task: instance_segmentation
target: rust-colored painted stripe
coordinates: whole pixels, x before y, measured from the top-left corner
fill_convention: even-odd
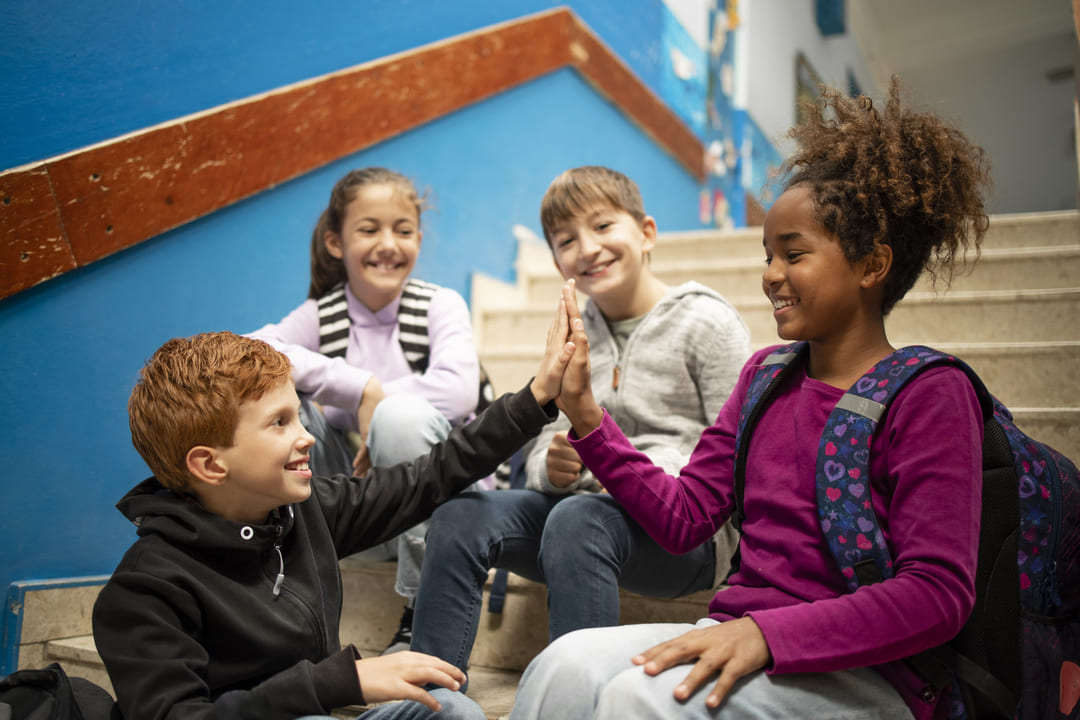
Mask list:
[[[61,219],[50,184],[49,176],[46,168],[38,167],[19,172],[0,175],[0,237],[3,243],[3,250],[0,254],[0,297],[4,297],[75,268],[76,262],[63,230]]]
[[[169,123],[0,175],[3,202],[0,206],[0,299],[62,273],[101,258],[444,115],[566,66],[574,67],[699,179],[703,179],[701,141],[569,10],[561,8],[436,43]],[[393,106],[392,114],[371,110]]]
[[[570,47],[571,60],[575,68],[601,93],[605,95],[660,145],[665,148],[693,175],[703,183],[705,179],[703,143],[661,99],[654,94],[584,23],[574,17]]]

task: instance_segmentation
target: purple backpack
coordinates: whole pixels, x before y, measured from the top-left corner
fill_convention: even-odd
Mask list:
[[[978,720],[989,718],[1080,718],[1080,482],[1075,464],[1050,447],[1029,437],[1016,427],[1008,410],[988,392],[974,371],[957,358],[923,346],[902,347],[871,369],[846,392],[829,416],[819,446],[816,475],[819,517],[825,537],[850,590],[893,576],[891,556],[870,503],[858,501],[869,493],[869,451],[871,438],[890,401],[909,380],[928,367],[945,362],[966,372],[978,395],[984,412],[983,487],[975,608],[961,632],[949,642],[906,660],[926,680],[925,697],[948,694],[950,718]],[[774,390],[806,356],[807,344],[799,342],[780,348],[765,358],[750,384],[739,421],[735,474],[736,525],[742,525],[747,450],[752,430]]]

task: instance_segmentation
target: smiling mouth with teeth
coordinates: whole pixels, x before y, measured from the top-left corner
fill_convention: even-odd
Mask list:
[[[286,466],[286,469],[297,471],[306,471],[310,470],[309,463],[308,461],[299,461],[301,462],[291,463]]]
[[[598,266],[594,266],[587,269],[582,274],[586,276],[591,276],[603,273],[605,271],[612,265],[614,261],[610,261]]]
[[[777,310],[797,304],[798,301],[794,299],[778,299],[772,301],[773,307]]]

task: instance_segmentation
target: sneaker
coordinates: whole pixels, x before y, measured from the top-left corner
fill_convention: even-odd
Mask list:
[[[398,629],[392,639],[390,644],[381,654],[386,655],[398,652],[409,650],[411,645],[412,633],[413,608],[406,606],[403,612]]]

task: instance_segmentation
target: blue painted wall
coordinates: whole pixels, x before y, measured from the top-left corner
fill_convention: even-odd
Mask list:
[[[0,67],[6,69],[0,91],[0,168],[12,168],[235,100],[501,22],[560,6],[569,6],[653,89],[660,93],[662,0],[633,0],[615,5],[605,0],[552,1],[548,0],[364,0],[349,2],[314,0],[300,4],[281,0],[142,0],[136,3],[97,3],[60,0],[8,0],[0,17]]]

